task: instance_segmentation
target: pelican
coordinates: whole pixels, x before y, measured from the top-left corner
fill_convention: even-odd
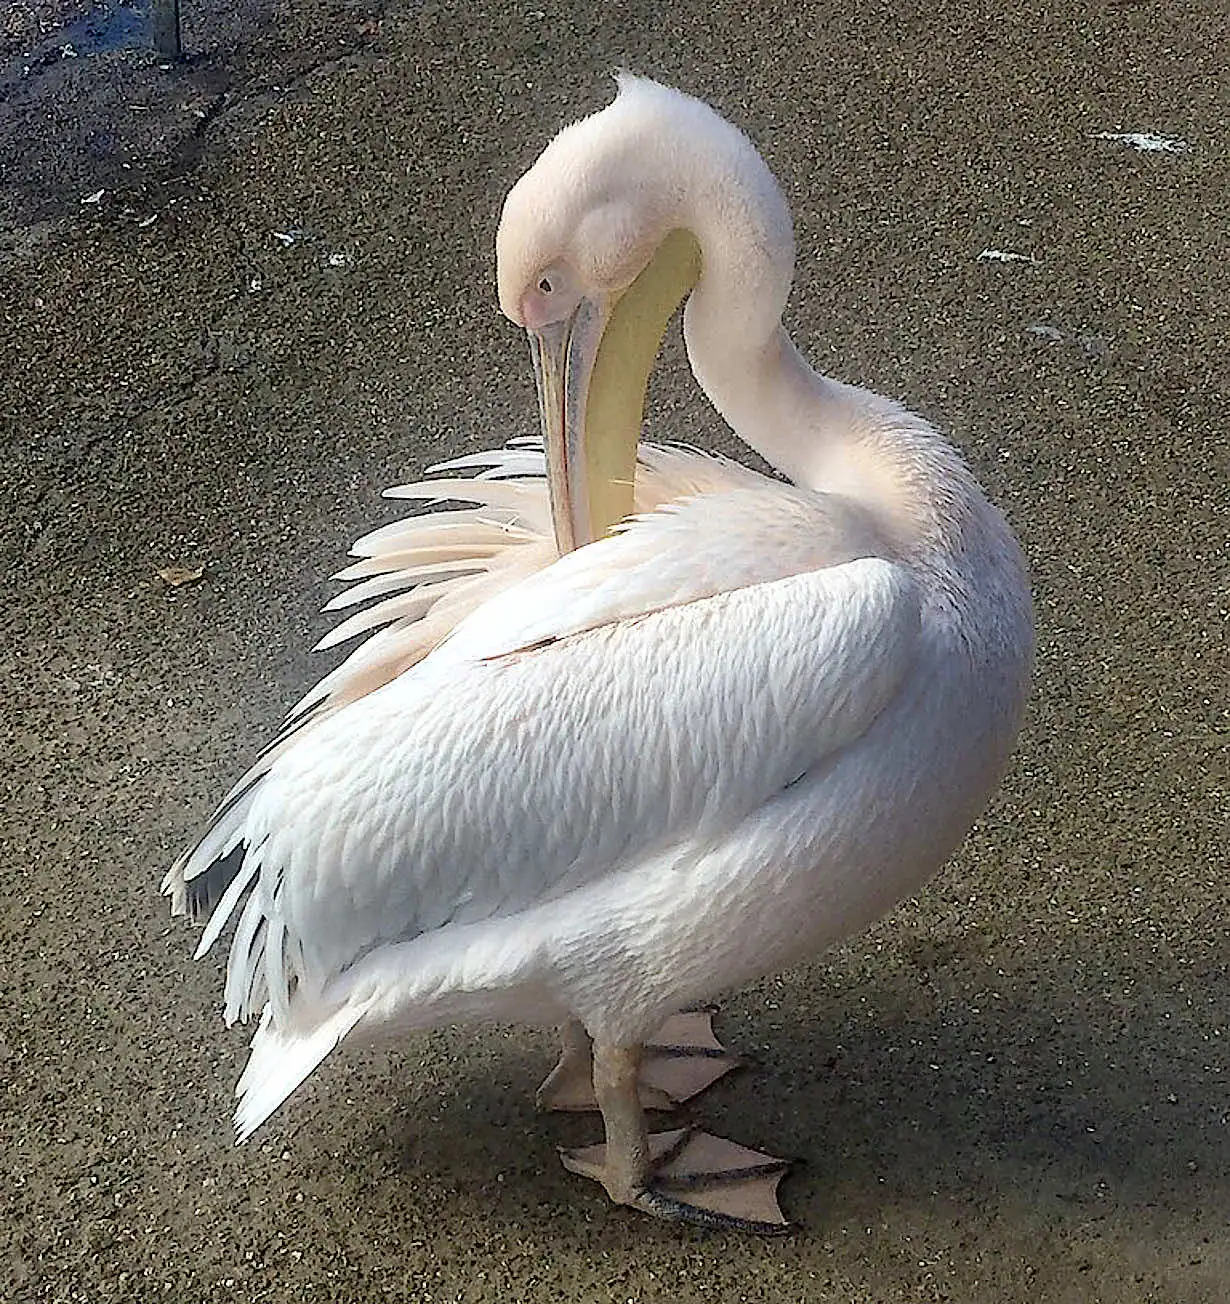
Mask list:
[[[260,1019],[238,1088],[237,1132],[246,1139],[342,1041],[457,1021],[501,1019],[563,1028],[564,1054],[539,1095],[546,1106],[599,1109],[606,1142],[562,1156],[568,1168],[599,1181],[613,1200],[657,1216],[767,1232],[784,1224],[774,1196],[782,1161],[688,1128],[649,1135],[645,1109],[668,1107],[707,1079],[649,1072],[656,1038],[728,1067],[687,1008],[824,951],[920,888],[958,846],[1005,770],[1027,693],[1033,642],[1028,578],[1015,539],[954,448],[926,421],[888,398],[816,373],[780,324],[795,261],[791,217],[774,177],[747,138],[703,103],[645,79],[622,75],[612,104],[560,132],[507,196],[497,237],[499,305],[530,336],[543,439],[457,460],[393,496],[465,506],[414,515],[359,540],[338,607],[361,607],[324,641],[367,638],[293,710],[284,731],[239,782],[163,883],[175,911],[207,918],[198,956],[236,919],[225,983],[226,1020]],[[716,455],[639,442],[647,378],[667,324],[682,302],[685,347],[696,379],[732,431],[781,475],[769,478]]]

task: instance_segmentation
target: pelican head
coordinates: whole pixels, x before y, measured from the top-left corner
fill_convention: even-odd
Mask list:
[[[620,96],[604,110],[563,130],[508,194],[497,235],[498,288],[502,311],[529,334],[535,367],[556,535],[562,549],[574,548],[602,534],[632,510],[635,461],[648,376],[670,318],[700,277],[700,252],[695,234],[677,224],[684,196],[663,183],[664,167],[647,165],[646,148],[668,151],[672,143],[655,137],[653,116],[662,114],[662,98],[712,113],[697,102],[640,78],[619,77]]]

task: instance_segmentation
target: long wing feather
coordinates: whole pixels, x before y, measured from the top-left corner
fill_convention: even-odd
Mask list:
[[[228,1017],[247,1017],[271,1000],[278,1025],[294,991],[315,992],[373,948],[439,928],[502,917],[570,891],[675,843],[715,837],[861,735],[893,696],[913,657],[919,619],[913,584],[905,570],[854,544],[865,525],[842,499],[822,506],[762,479],[758,488],[743,488],[640,518],[616,537],[580,550],[483,605],[414,670],[334,715],[275,758],[245,807],[243,840],[258,849],[260,866],[230,957]],[[216,936],[221,903],[208,932]]]
[[[323,650],[364,633],[368,636],[291,708],[284,730],[232,788],[198,841],[177,860],[162,882],[163,891],[172,897],[172,911],[199,917],[213,908],[238,867],[226,858],[237,844],[249,800],[236,804],[238,793],[253,794],[273,763],[336,712],[401,676],[431,652],[466,617],[496,594],[551,564],[557,558],[541,445],[527,438],[507,446],[441,464],[432,472],[478,471],[472,478],[433,478],[387,491],[389,496],[437,504],[451,500],[469,505],[404,518],[366,534],[350,550],[359,559],[335,578],[361,582],[379,576],[388,578],[393,594],[343,621],[316,645]],[[647,512],[681,497],[765,481],[729,459],[688,449],[642,445],[637,483],[636,509]],[[440,560],[436,548],[452,548],[456,570],[430,575],[422,571]],[[356,599],[352,588],[329,603],[331,609],[381,596],[369,589]]]

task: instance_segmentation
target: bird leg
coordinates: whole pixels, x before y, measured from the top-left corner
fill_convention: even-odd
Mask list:
[[[536,1091],[536,1105],[541,1111],[586,1112],[597,1108],[592,1082],[593,1067],[592,1040],[579,1020],[570,1019],[560,1027],[561,1053],[558,1063]]]
[[[650,1136],[638,1094],[642,1047],[595,1044],[593,1055],[593,1087],[604,1122],[606,1143],[560,1153],[566,1169],[602,1183],[611,1199],[663,1219],[760,1234],[779,1234],[790,1229],[777,1203],[776,1188],[789,1163],[687,1127]]]
[[[644,1047],[638,1083],[639,1102],[646,1109],[669,1110],[701,1093],[726,1074],[743,1065],[744,1059],[724,1049],[713,1030],[710,1009],[688,1010],[668,1018]],[[570,1112],[587,1112],[599,1109],[593,1084],[592,1043],[580,1022],[572,1018],[560,1028],[562,1048],[559,1062],[539,1088],[536,1097],[539,1109]]]

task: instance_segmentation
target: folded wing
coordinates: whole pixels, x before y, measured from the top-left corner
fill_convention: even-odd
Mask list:
[[[879,556],[842,557],[836,540],[851,540],[861,528],[841,501],[819,506],[767,481],[642,517],[617,536],[569,555],[478,609],[412,670],[326,719],[272,764],[248,799],[236,834],[243,858],[201,940],[206,950],[247,892],[230,953],[227,1018],[246,1018],[269,1002],[275,1026],[288,1017],[296,990],[309,997],[371,951],[436,930],[514,915],[679,845],[719,838],[774,795],[854,742],[893,698],[916,652],[918,608],[909,572]]]

